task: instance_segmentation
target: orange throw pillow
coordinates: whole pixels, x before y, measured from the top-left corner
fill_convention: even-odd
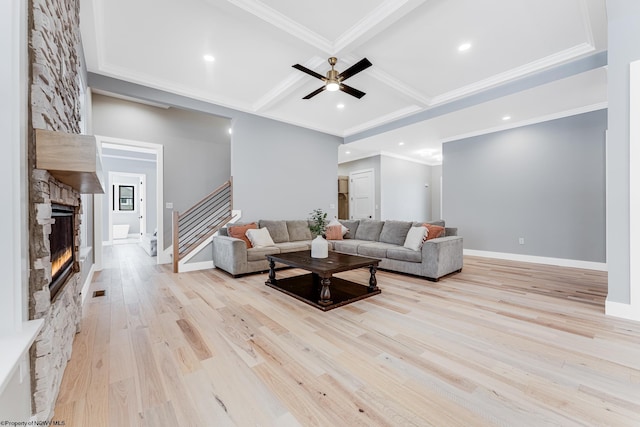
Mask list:
[[[252,248],[252,244],[246,236],[246,231],[249,229],[258,229],[257,224],[254,222],[249,224],[241,225],[228,226],[228,236],[236,238],[241,239],[246,242],[247,248]]]
[[[343,240],[342,230],[342,226],[343,225],[340,224],[336,225],[332,225],[327,227],[325,231],[325,235],[327,240]]]
[[[424,241],[429,240],[436,238],[443,237],[445,234],[445,228],[440,226],[433,225],[431,224],[425,223],[421,225],[425,227],[426,227],[428,231],[428,232]]]

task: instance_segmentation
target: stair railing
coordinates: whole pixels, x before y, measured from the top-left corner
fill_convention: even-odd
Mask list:
[[[215,233],[232,219],[232,204],[233,194],[232,177],[208,195],[183,213],[173,211],[173,269],[177,274],[179,261],[187,255]]]

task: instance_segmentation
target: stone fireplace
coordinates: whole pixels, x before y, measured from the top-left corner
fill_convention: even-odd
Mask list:
[[[29,129],[28,160],[29,194],[29,319],[44,319],[44,326],[30,350],[31,363],[32,409],[38,420],[51,420],[66,365],[71,355],[74,338],[79,330],[82,310],[80,293],[82,287],[79,263],[81,198],[79,191],[55,178],[48,170],[36,168],[36,128],[75,134],[81,134],[81,116],[82,76],[87,73],[83,70],[79,24],[79,0],[29,0],[29,7]],[[61,248],[71,251],[71,262],[68,253],[61,269],[53,265]]]
[[[70,187],[57,181],[46,171],[33,168],[31,182],[32,220],[30,230],[30,242],[32,266],[32,272],[30,276],[30,316],[34,319],[45,319],[44,327],[31,349],[32,377],[32,388],[33,394],[32,407],[39,420],[50,419],[66,365],[71,356],[73,340],[80,327],[81,311],[81,283],[78,263],[80,236],[80,194]],[[65,251],[71,249],[71,263],[67,262],[55,275],[53,263],[58,251]],[[61,242],[51,243],[51,236],[61,232],[65,234]]]

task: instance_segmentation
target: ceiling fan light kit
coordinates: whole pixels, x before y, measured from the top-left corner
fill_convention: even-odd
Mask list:
[[[340,90],[359,99],[363,97],[365,93],[342,83],[345,80],[371,66],[371,62],[364,58],[346,70],[341,73],[334,69],[337,59],[336,57],[331,57],[327,60],[331,66],[331,70],[328,71],[326,77],[299,64],[292,65],[292,67],[297,69],[321,80],[325,82],[325,85],[304,97],[302,99],[309,99],[325,90],[332,92],[335,91]]]

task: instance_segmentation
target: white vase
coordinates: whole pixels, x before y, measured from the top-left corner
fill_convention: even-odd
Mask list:
[[[328,258],[328,243],[322,236],[318,235],[311,243],[311,258]]]

